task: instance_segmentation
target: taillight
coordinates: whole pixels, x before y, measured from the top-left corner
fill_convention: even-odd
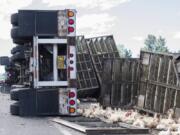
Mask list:
[[[73,17],[74,16],[74,12],[70,11],[68,11],[68,17]]]
[[[74,100],[70,100],[69,103],[71,105],[75,105],[75,101]]]
[[[75,97],[75,93],[73,92],[69,92],[69,98],[74,98]]]
[[[68,21],[70,25],[73,25],[74,24],[74,20],[73,19],[69,19],[69,21]]]
[[[69,108],[69,112],[71,113],[75,113],[75,108]]]
[[[74,28],[72,27],[68,27],[68,32],[74,32]]]

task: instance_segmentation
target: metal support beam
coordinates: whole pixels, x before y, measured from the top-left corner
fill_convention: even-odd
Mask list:
[[[67,39],[38,39],[38,43],[41,44],[55,44],[53,43],[60,44],[67,44]]]

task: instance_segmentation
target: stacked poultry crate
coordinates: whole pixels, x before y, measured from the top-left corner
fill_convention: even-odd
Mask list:
[[[137,82],[139,75],[139,63],[138,59],[128,59],[120,58],[120,56],[116,45],[113,36],[109,35],[111,36],[105,36],[86,39],[86,44],[91,57],[92,63],[93,66],[99,82],[100,92],[100,103],[105,107],[109,106],[112,107],[120,107],[131,106],[135,104],[135,101],[137,96],[138,80]]]
[[[119,58],[120,56],[116,45],[114,39],[112,35],[108,36],[105,36],[92,38],[86,39],[88,47],[92,60],[97,76],[100,84],[102,83],[102,76],[103,66],[103,62],[104,58]]]
[[[180,91],[178,72],[179,67],[178,69],[179,62],[178,57],[175,57],[175,55],[171,54],[156,53],[141,51],[140,60],[140,77],[139,86],[140,84],[138,99],[137,108],[152,112],[165,113],[168,109],[173,108],[179,110],[180,106],[180,99],[178,98],[180,95],[179,89]]]
[[[180,58],[179,54],[157,53],[149,52],[145,51],[141,51],[140,59],[126,59],[128,58],[105,59],[103,65],[102,76],[100,76],[102,80],[100,100],[102,105],[106,107],[108,106],[113,107],[133,107],[135,104],[135,108],[146,112],[153,113],[165,113],[171,108],[175,109],[177,116],[180,114],[180,98],[178,98],[180,95],[179,77],[180,71]]]
[[[85,39],[84,36],[78,36],[77,38],[76,36],[77,52],[77,71],[78,89],[78,96],[80,97],[93,96],[98,92],[99,86],[98,82],[94,69],[89,52],[88,47],[87,49],[87,44]]]
[[[85,39],[84,36],[79,36],[76,38],[77,46],[77,66],[78,86],[78,91],[79,97],[86,97],[96,95],[96,97],[99,96],[100,89],[102,85],[102,79],[103,63],[104,59],[109,58],[119,58],[120,56],[113,37],[111,34],[110,36],[106,36],[90,38],[91,39]]]
[[[139,60],[134,58],[117,58],[113,59],[106,59],[104,60],[102,76],[102,89],[100,97],[101,104],[104,106],[119,107],[129,107],[135,104],[137,93],[138,86],[139,72]]]

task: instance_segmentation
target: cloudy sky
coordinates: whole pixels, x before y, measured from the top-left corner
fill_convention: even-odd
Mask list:
[[[6,55],[10,55],[10,49],[14,46],[11,41],[10,34],[11,25],[10,22],[10,14],[17,11],[17,9],[57,9],[72,8],[76,8],[78,13],[77,16],[77,33],[80,35],[84,35],[87,37],[91,37],[101,35],[109,35],[113,34],[116,42],[116,44],[124,44],[125,47],[132,50],[133,56],[137,56],[139,52],[140,48],[144,46],[144,40],[148,34],[161,35],[166,38],[168,46],[170,50],[175,51],[180,50],[180,0],[0,0],[0,56]]]

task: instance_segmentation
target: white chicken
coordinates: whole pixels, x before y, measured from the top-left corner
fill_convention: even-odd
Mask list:
[[[108,116],[107,117],[110,122],[111,123],[112,123],[116,122],[121,121],[121,113],[117,111],[116,111],[114,112],[113,112]]]
[[[124,116],[123,114],[121,119],[123,123],[124,122],[128,124],[133,124],[133,123],[136,119],[140,117],[140,116],[136,111],[132,110],[128,110],[128,111],[124,113]]]
[[[84,109],[83,114],[83,116],[90,118],[93,118],[93,115],[91,114],[93,114],[91,109]]]
[[[169,117],[174,118],[175,114],[174,109],[169,109],[167,112],[168,117],[171,118]]]
[[[89,108],[87,108],[83,109],[82,114],[83,116],[91,118],[94,118],[94,115],[93,114],[95,110],[93,109],[96,108],[100,105],[96,104],[91,104]]]
[[[170,125],[171,132],[172,131],[178,131],[179,130],[180,132],[179,127],[180,129],[180,124],[174,124]]]
[[[158,135],[172,135],[170,129],[166,130],[168,131],[160,131]]]
[[[156,129],[161,130],[167,130],[168,128],[168,126],[164,124],[158,124],[156,127]]]
[[[155,114],[154,117],[144,116],[143,119],[144,122],[146,127],[151,128],[156,128],[159,123],[159,118],[157,114]]]
[[[105,109],[104,110],[100,104],[95,103],[97,104],[92,104],[88,107],[83,109],[79,108],[78,111],[79,113],[86,117],[93,118],[98,118],[107,123],[114,123],[123,122],[129,124],[133,124],[131,125],[143,128],[146,127],[150,128],[154,128],[164,130],[159,133],[159,135],[171,135],[171,131],[172,133],[172,135],[179,135],[180,131],[180,119],[176,121],[173,118],[174,113],[173,110],[169,110],[167,114],[168,114],[168,118],[162,115],[160,119],[156,113],[153,118],[147,115],[142,115],[137,112],[138,111],[133,110],[129,110],[113,109],[109,107],[108,107]]]
[[[156,128],[157,129],[163,130],[167,130],[169,128],[173,125],[177,123],[175,121],[172,117],[172,114],[169,114],[168,118],[164,118],[161,116],[159,123]]]
[[[178,118],[177,123],[180,124],[180,118]]]
[[[180,135],[180,127],[178,127],[178,130],[170,133],[172,133],[172,135]]]
[[[159,124],[164,125],[168,127],[169,127],[173,124],[175,124],[175,120],[172,118],[172,114],[169,114],[168,119],[164,118],[161,118]]]
[[[77,111],[79,114],[83,114],[83,110],[84,111],[82,108],[78,108]]]
[[[80,105],[80,101],[81,100],[77,99],[77,104]]]
[[[145,124],[142,119],[136,119],[133,123],[132,125],[138,127],[145,128]]]

